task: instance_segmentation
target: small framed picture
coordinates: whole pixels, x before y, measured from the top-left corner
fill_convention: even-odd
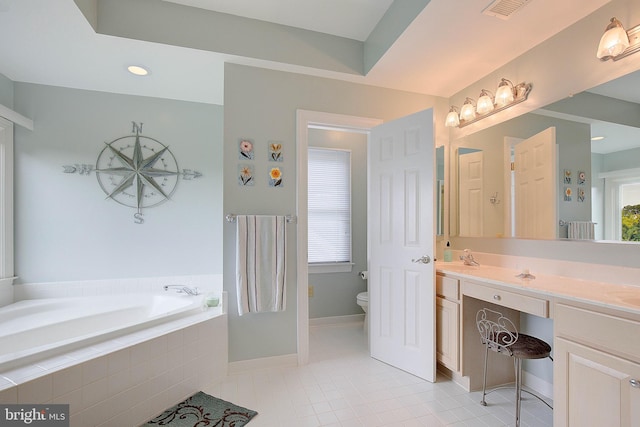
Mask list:
[[[245,164],[239,164],[238,167],[238,186],[255,186],[254,171],[254,166]]]
[[[269,186],[272,187],[282,187],[283,185],[283,174],[282,167],[277,166],[279,167],[274,167],[270,168],[269,175]]]
[[[269,161],[278,162],[283,162],[284,158],[283,155],[283,147],[281,141],[269,141],[268,143]]]
[[[252,139],[240,138],[238,142],[239,158],[241,160],[254,160],[254,143]]]

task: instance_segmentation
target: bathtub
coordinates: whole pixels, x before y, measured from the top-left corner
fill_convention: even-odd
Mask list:
[[[0,308],[0,373],[5,370],[84,347],[159,324],[195,314],[206,310],[203,295],[195,296],[170,294],[138,293],[129,294],[37,299],[20,301]]]

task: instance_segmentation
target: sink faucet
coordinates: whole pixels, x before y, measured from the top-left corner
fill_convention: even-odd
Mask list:
[[[464,249],[463,254],[464,255],[460,255],[460,259],[463,260],[463,261],[465,265],[474,266],[479,266],[479,264],[474,258],[469,249]]]
[[[198,287],[192,288],[182,285],[165,285],[163,290],[167,291],[170,289],[176,289],[177,294],[178,293],[185,293],[192,296],[199,295]]]

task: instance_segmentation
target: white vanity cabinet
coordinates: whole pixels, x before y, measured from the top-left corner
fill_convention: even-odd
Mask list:
[[[447,277],[437,273],[436,278],[436,351],[437,361],[444,366],[454,372],[458,372],[460,368],[460,306],[459,281],[457,278]]]
[[[596,307],[580,306],[570,303],[557,303],[555,307],[555,332],[554,347],[555,359],[554,382],[554,427],[611,426],[629,427],[640,426],[640,322],[633,319],[602,312]]]

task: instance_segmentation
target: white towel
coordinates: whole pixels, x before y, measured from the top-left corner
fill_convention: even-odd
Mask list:
[[[286,222],[283,216],[237,215],[236,258],[236,278],[238,301],[238,311],[240,315],[250,312],[268,312],[281,311],[285,310],[286,250]]]
[[[594,227],[595,223],[588,221],[568,221],[568,238],[570,239],[589,240],[593,240],[595,235],[594,231]]]

